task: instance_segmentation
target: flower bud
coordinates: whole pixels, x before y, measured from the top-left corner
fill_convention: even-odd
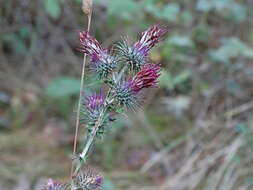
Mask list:
[[[147,64],[142,67],[142,68],[132,79],[125,81],[122,82],[117,85],[115,89],[115,95],[120,104],[127,107],[128,108],[132,109],[136,107],[137,107],[138,103],[137,98],[138,93],[144,88],[148,88],[156,86],[158,82],[158,78],[160,75],[160,66],[156,64]]]
[[[156,86],[158,82],[158,78],[160,75],[160,69],[161,69],[159,65],[155,64],[147,64],[142,67],[141,71],[138,72],[134,77],[131,82],[131,87],[133,92],[136,93],[137,93],[144,88],[154,87]]]
[[[88,167],[81,171],[80,171],[74,180],[77,187],[77,188],[81,189],[94,190],[99,190],[103,183],[103,176],[98,172],[94,169]]]
[[[159,25],[154,25],[152,26],[142,33],[140,40],[136,42],[133,46],[129,46],[126,40],[125,40],[121,43],[116,46],[116,49],[120,55],[121,60],[122,62],[126,62],[128,63],[131,70],[138,71],[142,68],[141,67],[147,63],[147,58],[148,54],[152,47],[153,47],[166,35],[167,31],[168,30],[163,27]]]
[[[98,74],[100,78],[106,78],[112,71],[116,66],[116,61],[114,57],[108,54],[108,50],[102,48],[102,47],[98,41],[87,32],[80,32],[79,36],[80,36],[81,51],[85,53],[90,56],[92,70]]]

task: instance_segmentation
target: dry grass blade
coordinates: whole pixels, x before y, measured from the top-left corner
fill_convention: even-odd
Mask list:
[[[82,69],[81,80],[80,87],[80,91],[78,104],[77,113],[75,129],[75,134],[73,148],[73,155],[77,154],[76,153],[77,142],[79,126],[80,115],[81,103],[81,98],[83,89],[84,77],[86,62],[87,55],[85,53],[84,55]],[[83,0],[82,10],[83,10],[86,15],[87,13],[88,20],[87,29],[88,33],[90,30],[92,10],[92,0]],[[71,168],[71,177],[72,179],[74,168],[73,161],[72,163]],[[89,11],[88,13],[84,11]]]

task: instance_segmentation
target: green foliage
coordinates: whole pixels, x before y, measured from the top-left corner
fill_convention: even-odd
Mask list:
[[[122,1],[116,0],[111,0],[109,1],[108,10],[108,15],[111,16],[117,16],[121,18],[122,19],[129,20],[134,19],[134,17],[139,10],[140,8],[139,4],[137,3],[133,0],[126,0]]]
[[[208,0],[198,0],[197,4],[197,8],[198,10],[206,12],[211,10],[213,9],[218,10],[222,10],[228,6],[229,6],[232,1],[233,0],[210,0],[212,1]]]
[[[208,12],[212,10],[214,10],[220,13],[225,18],[235,23],[239,23],[245,20],[246,20],[247,14],[247,8],[241,4],[240,4],[233,0],[211,0],[213,1],[207,0],[198,0],[196,7],[198,11]]]
[[[176,3],[169,3],[164,6],[158,7],[153,3],[155,2],[149,1],[149,3],[147,3],[145,8],[147,12],[148,12],[158,19],[163,19],[172,22],[177,20],[180,9],[179,5]]]
[[[188,70],[183,71],[176,76],[172,76],[172,74],[168,71],[163,70],[160,77],[160,86],[168,89],[171,90],[175,89],[176,87],[182,84],[188,80],[189,80],[191,76],[191,72]]]
[[[226,63],[228,63],[229,62],[231,58],[243,57],[253,59],[253,49],[247,45],[239,39],[234,37],[230,37],[232,38],[226,38],[221,40],[222,46],[216,50],[210,50],[209,54],[210,54],[211,59],[217,62]]]
[[[249,127],[246,123],[238,123],[235,127],[235,131],[243,134],[249,134],[251,131]]]
[[[170,3],[166,5],[161,11],[161,18],[163,18],[169,21],[175,21],[177,20],[177,16],[179,12],[180,8],[178,4],[176,3]]]
[[[60,17],[61,11],[60,1],[58,0],[43,0],[44,6],[47,13],[50,17],[54,19],[58,19]]]
[[[244,6],[238,3],[232,3],[229,8],[229,11],[224,12],[224,16],[226,19],[231,21],[232,22],[236,23],[240,23],[246,20],[247,16],[247,8]]]
[[[27,40],[31,40],[30,38],[36,34],[32,34],[31,36],[31,31],[29,27],[27,26],[22,26],[17,32],[13,33],[8,33],[1,36],[0,35],[0,40],[1,40],[5,43],[9,44],[10,47],[19,54],[21,55],[25,55],[27,53],[28,49],[26,42]]]
[[[106,178],[105,180],[104,178],[104,182],[101,188],[101,190],[115,190],[115,187],[110,179]]]
[[[168,44],[176,47],[188,48],[192,48],[194,46],[194,42],[187,36],[177,35],[173,35],[175,36],[172,36],[167,40]]]
[[[48,96],[50,96],[56,98],[61,97],[65,97],[78,94],[78,93],[80,89],[80,80],[78,79],[67,77],[59,77],[57,78],[56,78],[50,82],[46,90]]]
[[[181,12],[180,20],[181,20],[183,24],[187,24],[187,25],[192,23],[194,19],[194,15],[192,14],[190,10],[185,10]]]

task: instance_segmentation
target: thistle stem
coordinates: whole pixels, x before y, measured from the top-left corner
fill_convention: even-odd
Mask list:
[[[79,156],[80,160],[80,161],[75,169],[74,174],[75,175],[76,175],[82,166],[86,161],[86,157],[88,153],[91,146],[95,140],[96,135],[98,130],[101,125],[101,123],[108,107],[112,102],[113,104],[114,99],[111,99],[109,102],[108,99],[110,98],[110,94],[112,89],[110,89],[107,94],[106,99],[107,104],[101,112],[95,125],[91,133],[91,135],[86,134],[88,139],[82,152]],[[121,70],[115,82],[118,83],[121,79],[127,67],[128,66],[124,66]],[[73,171],[72,174],[73,176]]]
[[[73,155],[77,154],[76,153],[77,142],[79,126],[80,115],[81,103],[81,98],[83,89],[84,77],[86,62],[87,55],[85,53],[83,59],[82,71],[81,78],[80,89],[78,105],[77,112],[76,122],[75,129],[75,134],[73,148]],[[88,16],[88,22],[87,29],[88,33],[90,31],[90,27],[91,23],[92,12],[90,12],[90,14]],[[72,161],[71,170],[71,179],[73,175],[74,165]]]
[[[89,137],[87,133],[88,139],[88,140],[82,152],[79,157],[80,159],[80,161],[78,165],[75,170],[74,174],[76,175],[80,169],[82,165],[86,160],[86,157],[93,142],[94,142],[97,132],[97,131],[99,128],[101,124],[101,122],[104,116],[104,114],[106,111],[107,107],[105,107],[103,111],[102,110],[99,116],[98,120],[95,125],[92,131],[90,136]]]

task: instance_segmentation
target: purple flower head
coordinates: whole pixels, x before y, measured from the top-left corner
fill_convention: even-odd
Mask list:
[[[86,97],[86,106],[88,110],[93,111],[97,110],[103,107],[105,102],[105,98],[104,94],[100,93],[95,93],[91,94],[92,95]]]
[[[92,131],[92,128],[95,124],[99,116],[105,105],[105,95],[102,93],[92,93],[92,94],[83,98],[82,105],[82,111],[81,120],[82,122],[86,122],[87,124],[88,131]],[[101,125],[101,131],[105,125],[107,121],[106,118]],[[99,129],[98,132],[101,132]]]
[[[138,72],[131,81],[131,87],[133,92],[136,93],[137,93],[144,88],[154,87],[156,86],[158,82],[158,78],[160,75],[160,65],[156,64],[147,64],[142,67],[141,71]]]
[[[147,56],[147,55],[151,48],[155,46],[166,34],[168,30],[163,27],[159,26],[161,25],[155,24],[157,25],[154,25],[149,28],[141,34],[141,39],[134,44],[134,47],[137,51],[145,56]]]
[[[119,83],[115,88],[115,96],[118,101],[120,105],[124,106],[129,109],[131,110],[135,110],[136,106],[137,108],[138,103],[136,94],[133,90],[133,84],[131,80],[127,80]]]
[[[147,63],[147,58],[148,54],[152,47],[153,47],[166,35],[167,31],[168,30],[161,26],[157,24],[156,24],[147,29],[146,31],[142,33],[140,40],[136,42],[133,46],[129,46],[128,42],[124,39],[122,43],[120,43],[116,46],[116,50],[117,50],[120,56],[121,62],[126,62],[129,66],[131,70],[138,71]]]
[[[78,188],[85,189],[90,189],[95,190],[100,189],[101,185],[102,186],[104,179],[103,181],[103,176],[98,172],[95,170],[91,168],[86,168],[78,174],[75,180],[75,182]]]
[[[107,49],[103,49],[99,42],[87,32],[80,32],[79,34],[81,47],[81,51],[85,53],[90,56],[92,65],[91,66],[92,69],[98,74],[100,78],[104,78],[108,76],[116,66],[116,62],[115,58],[108,54],[108,50]]]
[[[100,59],[105,55],[103,54],[107,54],[107,50],[104,50],[98,41],[87,32],[84,31],[79,33],[79,37],[82,48],[81,51],[92,57],[91,58],[92,62],[95,62]]]
[[[101,187],[102,184],[104,179],[103,180],[103,176],[99,175],[97,175],[94,181],[94,185],[96,188]]]
[[[154,87],[156,86],[158,82],[158,78],[160,75],[160,65],[154,64],[147,64],[142,67],[142,68],[132,79],[124,81],[117,85],[115,89],[115,91],[116,97],[120,104],[134,110],[138,105],[137,95],[143,88],[147,88]]]
[[[47,183],[43,189],[44,190],[67,190],[67,186],[64,184],[62,184],[51,179],[49,179]]]

